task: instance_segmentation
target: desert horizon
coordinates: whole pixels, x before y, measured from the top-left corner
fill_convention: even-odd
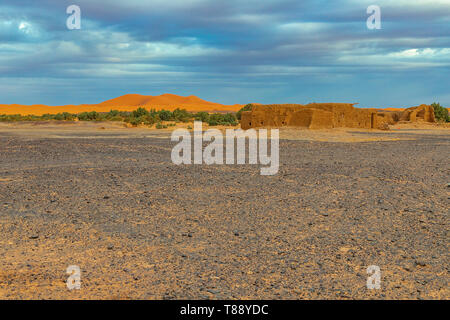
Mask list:
[[[206,101],[194,95],[183,96],[167,93],[157,96],[134,94],[127,94],[95,104],[87,104],[73,105],[69,104],[58,106],[52,106],[40,104],[25,105],[15,104],[0,104],[0,114],[11,115],[15,114],[32,115],[54,114],[66,112],[73,113],[89,112],[93,111],[100,112],[108,112],[113,109],[120,111],[132,111],[140,107],[159,110],[166,109],[173,112],[176,108],[185,109],[190,112],[238,112],[244,105],[240,104],[228,105]],[[402,111],[409,107],[396,107],[374,108],[389,111]],[[251,102],[248,104],[260,104],[257,102]]]

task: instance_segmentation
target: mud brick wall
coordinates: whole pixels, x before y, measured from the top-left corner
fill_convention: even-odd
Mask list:
[[[368,109],[355,109],[352,104],[324,103],[320,104],[314,103],[307,105],[297,105],[293,104],[281,105],[257,105],[253,106],[252,111],[242,112],[241,125],[243,129],[261,127],[281,127],[285,126],[302,127],[313,129],[322,129],[340,127],[365,128],[371,128],[373,121],[372,115],[376,112]]]
[[[402,114],[400,118],[401,121],[409,121],[414,122],[418,121],[431,122],[435,122],[435,118],[434,111],[433,107],[428,105],[420,105],[420,106],[409,108],[405,110]]]
[[[384,129],[388,126],[396,123],[401,120],[406,121],[423,121],[434,122],[434,109],[430,106],[424,105],[397,112],[379,112],[375,109],[359,109],[354,107],[354,104],[338,103],[313,103],[306,105],[293,104],[275,105],[254,105],[251,111],[243,112],[241,120],[241,127],[245,129],[261,127],[281,127],[285,126],[298,127],[302,127],[312,129],[323,129],[343,127],[351,128],[380,129]]]

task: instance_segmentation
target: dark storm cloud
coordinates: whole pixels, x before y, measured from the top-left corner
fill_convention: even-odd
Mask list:
[[[345,0],[329,1],[269,0],[229,1],[215,0],[115,0],[107,1],[77,0],[82,12],[82,30],[69,31],[66,27],[66,9],[73,1],[59,0],[23,1],[3,0],[0,6],[0,103],[50,103],[54,104],[92,102],[131,91],[146,94],[168,93],[193,94],[226,103],[245,103],[249,101],[272,102],[306,102],[310,101],[356,99],[366,105],[385,105],[430,102],[425,99],[440,99],[442,103],[450,103],[450,97],[442,86],[442,79],[448,79],[450,62],[450,5],[448,1],[378,1],[382,11],[382,30],[370,30],[366,29],[366,9],[372,2]],[[68,95],[60,88],[78,88],[75,101],[67,101]],[[18,95],[19,89],[11,91],[13,86],[42,94]],[[418,91],[421,82],[415,78],[425,73],[429,76]],[[387,79],[395,79],[390,88],[386,89]],[[96,83],[98,90],[91,90],[92,83]],[[385,95],[374,94],[383,90]]]

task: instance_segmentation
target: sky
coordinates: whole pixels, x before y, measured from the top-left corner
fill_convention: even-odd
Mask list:
[[[358,103],[363,107],[406,107],[435,102],[450,108],[450,0],[242,0],[0,0],[0,104],[43,104],[54,105],[96,103],[128,93],[155,95],[166,93],[197,96],[210,101],[226,104],[336,102]],[[81,30],[68,30],[66,22],[70,15],[66,13],[67,7],[74,4],[81,8]],[[381,12],[381,29],[368,29],[366,22],[370,15],[367,11],[368,5],[379,5]]]

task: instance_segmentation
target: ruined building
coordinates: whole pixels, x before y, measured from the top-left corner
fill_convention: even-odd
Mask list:
[[[251,111],[242,112],[241,119],[241,125],[242,129],[246,129],[260,127],[282,127],[286,126],[297,127],[301,127],[313,129],[323,129],[343,127],[351,128],[386,129],[389,124],[393,124],[399,121],[418,121],[435,122],[433,107],[426,105],[422,105],[418,107],[409,108],[404,111],[396,111],[392,112],[386,111],[381,112],[376,109],[363,109],[355,108],[354,104],[336,103],[314,103],[306,105],[289,104],[279,105],[253,105]]]
[[[416,122],[420,121],[429,122],[435,122],[435,118],[434,111],[433,107],[426,105],[421,105],[421,106],[409,108],[403,111],[379,111],[377,115],[389,124],[394,124],[400,121]]]

